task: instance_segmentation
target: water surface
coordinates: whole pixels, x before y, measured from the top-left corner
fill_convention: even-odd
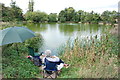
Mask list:
[[[47,49],[48,49],[52,50],[53,54],[57,54],[57,49],[62,45],[66,43],[66,42],[69,38],[73,39],[77,37],[79,37],[79,39],[83,39],[87,37],[88,37],[89,40],[91,36],[96,36],[97,34],[98,38],[102,35],[104,31],[107,26],[95,24],[87,24],[71,23],[41,23],[37,24],[29,23],[30,24],[26,24],[25,26],[37,33],[40,33],[42,36],[44,40],[44,45],[42,49],[43,51]]]

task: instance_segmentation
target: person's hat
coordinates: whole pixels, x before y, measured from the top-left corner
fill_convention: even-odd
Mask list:
[[[51,50],[46,50],[45,53],[45,54],[48,58],[51,54]]]

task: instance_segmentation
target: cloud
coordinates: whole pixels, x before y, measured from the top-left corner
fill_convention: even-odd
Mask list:
[[[96,11],[99,13],[100,13],[107,9],[108,10],[117,10],[117,8],[119,0],[34,0],[35,4],[34,3],[34,8],[35,12],[37,10],[43,11],[47,13],[58,13],[65,8],[72,7],[76,10],[93,11],[91,10]],[[23,9],[24,13],[26,12],[28,8],[28,4],[29,0],[12,0],[17,2],[16,3],[19,7]],[[11,0],[1,0],[0,2],[4,3],[7,7],[10,3],[11,1]]]

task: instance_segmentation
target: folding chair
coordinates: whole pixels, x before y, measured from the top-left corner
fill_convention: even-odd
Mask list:
[[[30,55],[34,58],[32,60],[34,64],[35,65],[39,67],[42,65],[42,60],[38,57],[42,54],[35,53],[33,48],[32,47],[28,47],[29,52],[29,56]]]
[[[51,79],[57,78],[58,74],[57,66],[58,62],[54,62],[48,61],[45,57],[45,63],[44,64],[45,68],[43,70],[43,78],[53,78]]]
[[[30,55],[34,57],[35,56],[40,56],[40,54],[36,53],[35,52],[33,48],[32,47],[28,47],[29,52],[29,56]]]

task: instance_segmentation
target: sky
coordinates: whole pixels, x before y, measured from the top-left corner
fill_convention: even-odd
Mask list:
[[[93,10],[94,12],[101,13],[106,10],[113,11],[113,10],[118,11],[118,3],[120,0],[33,0],[34,2],[34,11],[38,11],[37,10],[48,13],[48,14],[51,13],[59,13],[60,11],[66,9],[64,8],[73,7],[76,11],[80,10],[83,10],[89,12],[91,12]],[[12,1],[16,1],[16,5],[20,7],[23,11],[24,14],[28,9],[28,4],[29,0],[14,0]],[[0,3],[4,3],[6,7],[7,6],[10,6],[11,0],[0,0]]]

